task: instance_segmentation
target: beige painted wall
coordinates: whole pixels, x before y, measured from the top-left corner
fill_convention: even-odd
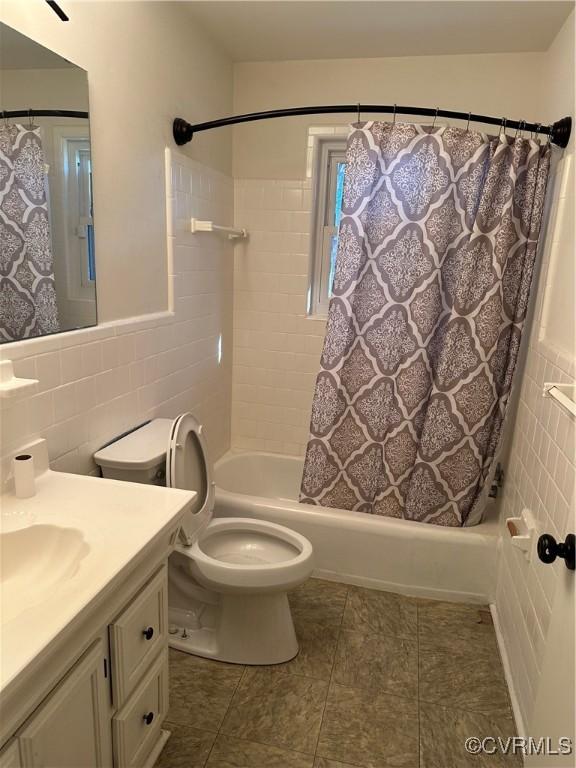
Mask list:
[[[40,109],[55,109],[88,110],[87,80],[85,71],[78,69],[66,68],[54,69],[18,69],[0,70],[0,88],[2,95],[2,108],[8,110],[25,109],[29,108]]]
[[[232,111],[232,69],[231,64],[179,3],[145,2],[80,2],[68,0],[65,6],[71,20],[63,24],[46,4],[27,0],[1,0],[0,20],[87,70],[89,80],[94,178],[99,322],[140,315],[169,308],[166,244],[164,160],[164,146],[172,146],[171,120],[180,114],[193,122]],[[194,159],[229,174],[231,166],[231,133],[224,129],[199,136],[185,151]]]
[[[368,103],[399,103],[445,108],[520,119],[541,120],[544,83],[542,69],[546,53],[504,54],[339,60],[240,63],[234,66],[234,112],[239,113],[311,104]],[[307,127],[313,125],[346,123],[354,120],[353,116],[328,115],[299,118],[283,118],[234,127],[234,178],[303,179],[305,174],[305,152]]]

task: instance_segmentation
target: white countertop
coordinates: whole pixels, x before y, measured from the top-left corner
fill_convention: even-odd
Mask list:
[[[76,555],[71,567],[62,566],[62,574],[42,590],[39,575],[43,573],[44,563],[31,562],[29,578],[23,587],[22,580],[11,580],[10,573],[0,585],[0,691],[4,691],[30,663],[56,642],[73,621],[101,602],[145,555],[149,544],[177,522],[196,496],[195,492],[56,472],[48,470],[36,477],[36,496],[26,499],[17,499],[12,493],[0,496],[1,513],[9,535],[14,521],[20,518],[22,529],[38,526],[58,526],[58,528],[35,528],[34,551],[40,551],[44,535],[48,546],[50,542],[50,532],[65,533],[74,543]],[[42,552],[42,557],[50,557],[49,553]],[[60,559],[52,558],[51,563]]]

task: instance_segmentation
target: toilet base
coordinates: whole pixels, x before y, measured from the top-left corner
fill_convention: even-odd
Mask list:
[[[208,604],[191,607],[189,603],[186,609],[169,607],[169,620],[170,626],[169,643],[171,647],[198,656],[231,663],[251,665],[272,665],[287,662],[298,654],[298,645],[286,592],[267,594],[238,594],[234,595],[220,594],[216,605]]]

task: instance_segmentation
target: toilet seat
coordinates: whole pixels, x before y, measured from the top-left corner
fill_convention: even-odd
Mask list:
[[[215,500],[215,485],[212,475],[212,466],[207,457],[207,449],[202,426],[191,413],[184,413],[175,419],[171,426],[166,456],[166,483],[168,487],[197,491],[198,496],[181,522],[181,538],[185,545],[190,546],[196,538],[200,530],[208,525],[212,517]]]
[[[215,498],[215,484],[212,478],[212,466],[207,457],[207,448],[201,425],[191,413],[184,413],[172,422],[166,455],[166,481],[168,486],[197,492],[198,496],[181,524],[181,540],[175,549],[188,559],[191,572],[206,587],[219,591],[234,592],[257,591],[263,593],[281,588],[288,589],[306,579],[311,570],[312,546],[305,537],[285,527],[271,522],[247,518],[220,518],[212,521]]]
[[[262,593],[282,589],[287,590],[300,583],[309,575],[311,569],[312,545],[307,539],[296,532],[275,523],[247,518],[220,518],[211,522],[200,535],[191,547],[177,546],[178,551],[190,558],[193,572],[197,579],[206,587],[229,593],[244,592],[248,590]]]

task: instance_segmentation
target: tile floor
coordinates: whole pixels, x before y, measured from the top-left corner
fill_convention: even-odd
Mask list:
[[[515,732],[510,703],[488,607],[430,601],[312,579],[289,596],[301,648],[296,659],[276,667],[245,667],[214,662],[171,650],[171,702],[167,726],[173,733],[159,761],[158,768],[418,768],[449,768],[521,766],[521,759],[510,756],[470,756],[463,750],[466,736],[512,736]]]

